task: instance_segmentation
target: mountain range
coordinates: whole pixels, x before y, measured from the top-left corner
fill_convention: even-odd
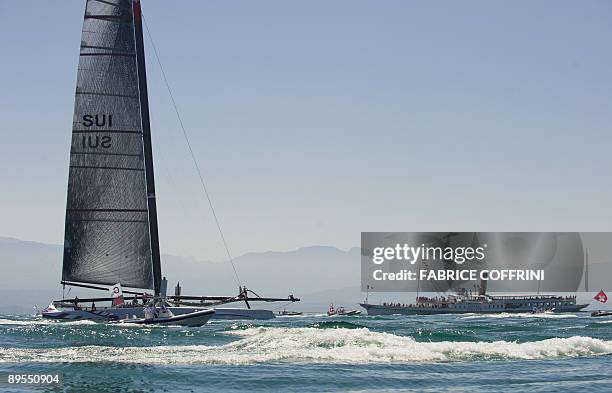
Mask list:
[[[234,259],[234,264],[240,283],[263,297],[286,297],[291,294],[303,300],[292,305],[280,303],[259,304],[259,307],[270,309],[284,308],[302,311],[323,312],[331,302],[356,309],[365,296],[360,289],[360,250],[356,246],[346,251],[330,246],[310,246],[291,251],[272,251],[247,253]],[[32,313],[34,305],[44,306],[54,299],[60,299],[64,294],[59,283],[61,276],[62,246],[4,237],[0,237],[0,263],[2,267],[2,281],[0,285],[0,314],[15,314]],[[168,293],[173,295],[175,286],[179,281],[184,295],[233,295],[238,293],[238,282],[230,262],[201,261],[189,256],[162,255],[162,274],[168,278]],[[578,294],[582,301],[589,302],[592,296],[591,292],[609,288],[610,270],[612,263],[594,262],[589,263],[590,293]],[[370,301],[412,301],[414,294],[403,293],[370,294]],[[65,297],[80,297],[105,296],[95,292],[72,288]]]
[[[359,248],[355,247],[345,251],[332,246],[310,246],[287,252],[271,251],[245,254],[234,259],[234,264],[241,285],[245,285],[262,297],[286,297],[291,294],[304,301],[293,305],[290,309],[313,310],[323,310],[331,302],[348,302],[354,304],[363,298],[359,289],[360,276]],[[46,305],[50,300],[62,298],[62,289],[59,284],[61,276],[62,246],[4,237],[0,237],[0,259],[4,272],[0,295],[0,313],[30,313],[34,305]],[[189,257],[162,254],[162,273],[168,280],[168,294],[174,293],[174,287],[179,281],[184,295],[233,295],[238,293],[238,284],[230,262],[204,261]],[[71,289],[70,296],[81,294],[83,290]],[[267,308],[284,306],[281,304],[271,304]]]

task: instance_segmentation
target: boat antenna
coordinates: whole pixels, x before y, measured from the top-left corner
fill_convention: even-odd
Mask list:
[[[420,287],[420,272],[422,268],[423,263],[422,258],[419,258],[419,265],[417,274],[418,274],[417,280],[417,284],[416,299],[415,298],[416,303],[418,303]]]
[[[235,282],[240,286],[242,285],[239,277],[232,257],[225,237],[215,210],[201,171],[193,150],[185,127],[177,105],[160,59],[157,49],[150,31],[144,14],[142,14],[142,20],[143,20],[147,35],[151,43],[157,63],[160,69],[164,83],[169,94],[170,99],[177,117],[184,138],[202,187],[203,192],[207,200],[223,244],[229,261],[231,264],[233,270]]]
[[[588,250],[589,249],[585,248],[585,271],[584,278],[585,288],[585,292],[589,292],[589,265],[588,254]]]

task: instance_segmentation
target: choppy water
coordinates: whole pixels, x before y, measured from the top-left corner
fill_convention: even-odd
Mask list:
[[[214,321],[201,328],[125,326],[96,324],[89,322],[50,322],[31,317],[0,316],[0,372],[37,373],[63,372],[65,391],[180,391],[184,392],[283,391],[470,391],[520,392],[585,391],[611,392],[612,385],[612,318],[601,319],[582,314],[528,314],[365,317],[329,317],[324,316],[284,317],[269,321],[244,322]]]

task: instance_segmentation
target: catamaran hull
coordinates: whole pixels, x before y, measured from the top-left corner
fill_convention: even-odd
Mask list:
[[[215,311],[213,310],[203,310],[181,315],[176,315],[171,317],[148,319],[141,318],[133,319],[120,320],[119,323],[129,323],[147,325],[177,325],[191,327],[197,327],[202,326],[207,323],[210,318],[214,315]]]
[[[269,310],[255,309],[227,308],[214,308],[215,312],[213,319],[238,320],[242,320],[246,319],[253,320],[265,320],[272,319],[276,317],[273,312]]]
[[[42,312],[43,318],[66,321],[90,320],[96,322],[106,322],[127,319],[139,319],[144,318],[144,307],[126,307],[124,308],[106,308],[93,311],[87,310],[60,309],[56,311]],[[265,320],[275,318],[274,313],[268,310],[247,309],[235,308],[216,308],[210,318],[214,319],[237,320]],[[169,310],[176,316],[192,313],[205,310],[201,308],[187,307],[169,307]]]
[[[117,308],[106,308],[93,311],[89,310],[60,309],[56,311],[47,312],[43,310],[42,314],[43,318],[68,321],[89,320],[96,322],[109,322],[126,319],[139,319],[144,318],[144,307],[119,307]],[[175,316],[179,316],[205,310],[213,311],[208,309],[185,307],[169,307],[169,309]],[[212,312],[209,318],[214,315]]]
[[[484,307],[480,308],[475,307],[468,309],[437,308],[423,307],[401,307],[378,305],[363,303],[359,305],[366,309],[368,315],[424,315],[447,314],[461,314],[468,313],[487,314],[510,313],[529,313],[533,311],[533,308],[526,307],[508,308],[501,308],[489,309]],[[577,305],[562,306],[551,310],[556,313],[577,312],[588,306],[587,304],[575,304]]]

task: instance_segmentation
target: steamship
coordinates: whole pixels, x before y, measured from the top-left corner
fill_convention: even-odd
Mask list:
[[[411,304],[393,303],[372,304],[367,301],[359,305],[366,309],[368,315],[425,315],[440,314],[473,313],[491,314],[496,313],[515,313],[564,312],[577,312],[585,308],[589,304],[578,304],[575,296],[567,296],[540,294],[530,295],[490,295],[486,293],[487,285],[484,279],[478,288],[478,292],[470,292],[463,288],[455,293],[444,296],[429,297],[417,295],[416,302]]]

